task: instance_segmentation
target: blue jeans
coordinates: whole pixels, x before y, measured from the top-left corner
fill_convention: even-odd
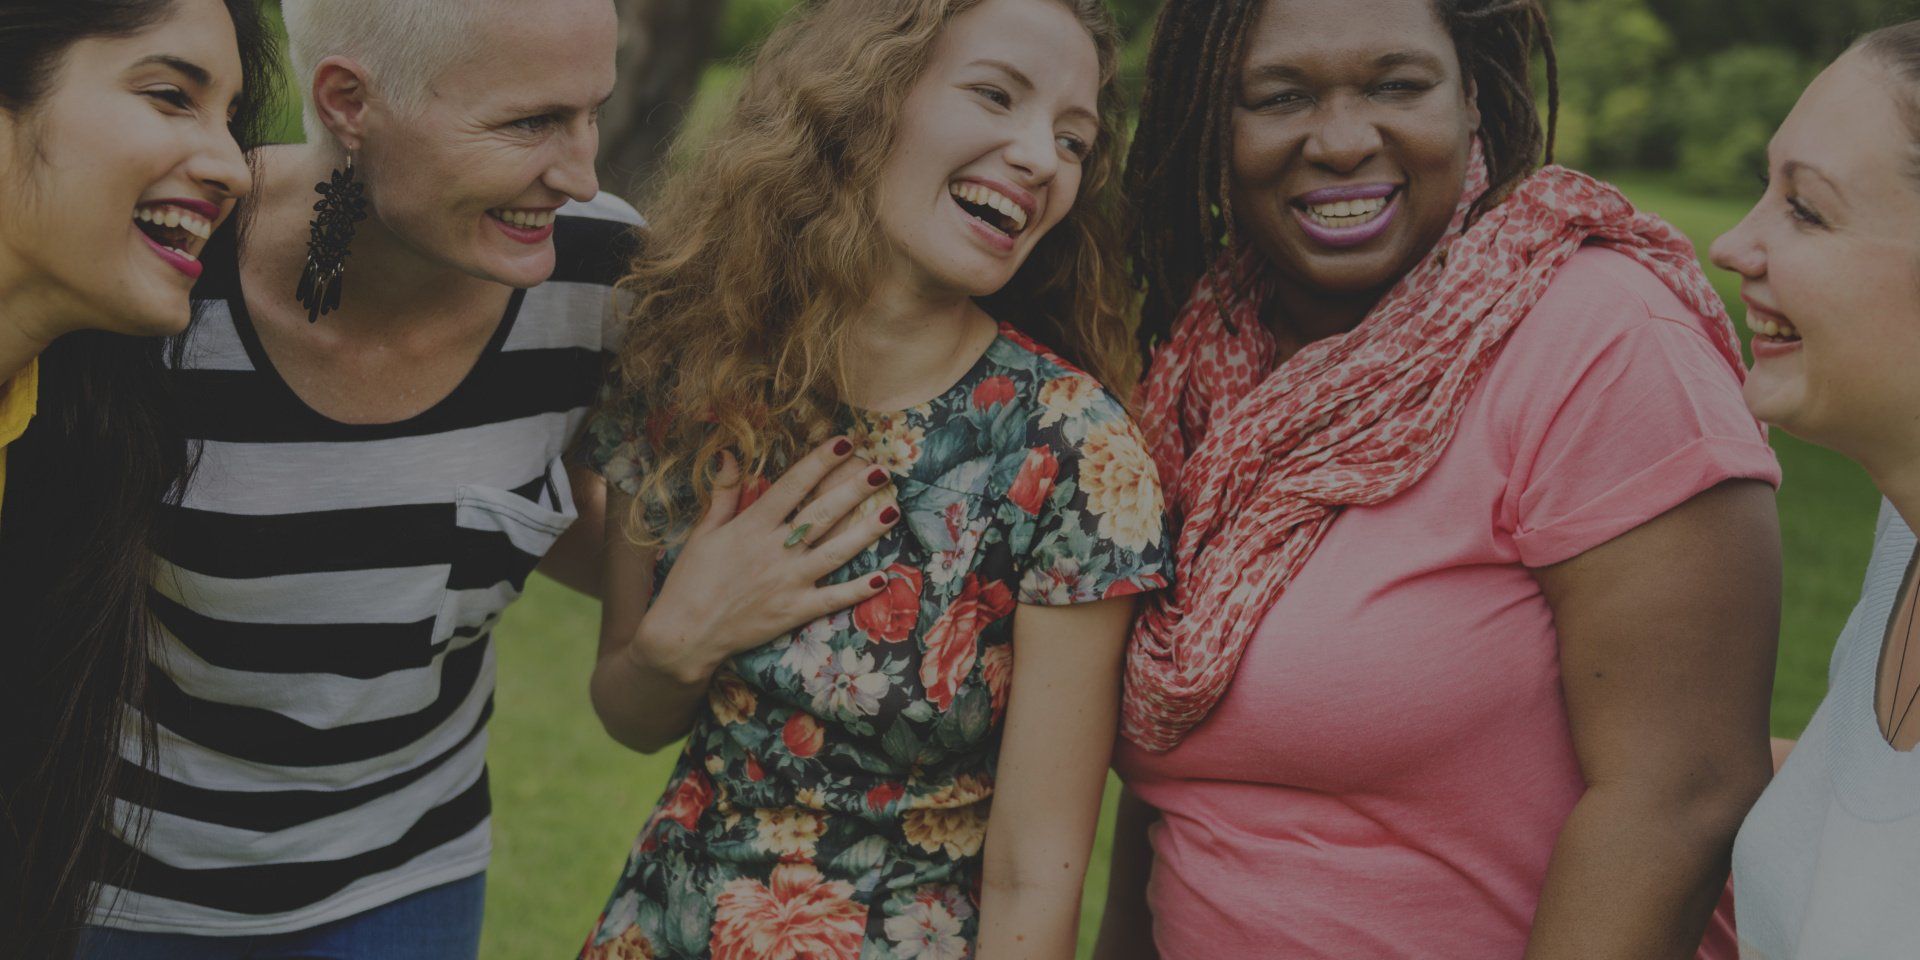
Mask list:
[[[304,931],[285,934],[227,937],[137,932],[90,926],[82,935],[76,960],[339,960],[474,960],[478,953],[485,886],[485,873],[420,892],[369,911]]]

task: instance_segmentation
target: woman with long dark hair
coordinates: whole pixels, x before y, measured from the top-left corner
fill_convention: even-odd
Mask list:
[[[126,745],[151,741],[150,727],[135,718],[147,657],[149,542],[159,504],[184,482],[191,457],[160,390],[165,340],[187,327],[199,253],[252,184],[243,149],[256,141],[274,53],[255,0],[11,0],[0,9],[0,465],[0,626],[7,666],[0,676],[0,922],[0,955],[38,958],[68,956],[95,899],[93,884],[112,875],[109,836],[115,796],[136,787]]]
[[[1769,775],[1767,720],[1781,569],[1772,497],[1778,466],[1740,398],[1739,344],[1685,237],[1591,177],[1551,165],[1552,116],[1543,124],[1530,81],[1536,50],[1554,65],[1544,8],[1537,0],[1172,0],[1159,22],[1126,192],[1141,210],[1135,251],[1154,351],[1140,404],[1177,530],[1175,588],[1146,602],[1129,650],[1118,766],[1134,797],[1118,830],[1103,956],[1519,959],[1732,957],[1734,945],[1721,902],[1734,830]]]

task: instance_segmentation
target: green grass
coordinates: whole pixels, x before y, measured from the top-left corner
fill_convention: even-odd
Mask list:
[[[617,746],[601,732],[586,699],[598,608],[538,577],[524,600],[509,612],[501,628],[498,709],[492,736],[496,853],[491,875],[483,954],[486,960],[528,960],[570,957],[595,920],[632,840],[671,771],[672,753],[642,758]],[[1787,476],[1779,501],[1786,554],[1785,616],[1773,713],[1776,734],[1798,735],[1824,692],[1827,656],[1859,589],[1878,498],[1859,468],[1825,451],[1776,434],[1775,442]],[[1620,181],[1637,204],[1668,217],[1702,246],[1737,221],[1745,209],[1740,202],[1687,197],[1659,179],[1638,177]],[[1110,790],[1083,911],[1082,953],[1088,948],[1104,890],[1112,794]],[[1731,301],[1737,281],[1714,270],[1715,286]]]

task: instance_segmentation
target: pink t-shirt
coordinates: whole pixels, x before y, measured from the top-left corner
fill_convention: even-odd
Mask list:
[[[1467,406],[1453,443],[1424,480],[1387,504],[1346,510],[1259,627],[1230,687],[1211,715],[1173,751],[1157,756],[1122,742],[1115,764],[1131,786],[1164,814],[1150,834],[1156,858],[1149,889],[1157,945],[1165,958],[1282,957],[1292,960],[1500,960],[1521,957],[1558,831],[1585,788],[1565,718],[1552,613],[1530,569],[1574,558],[1731,477],[1779,482],[1778,464],[1742,400],[1737,380],[1685,306],[1651,273],[1621,253],[1590,247],[1573,257],[1518,329]],[[1700,956],[1732,959],[1731,917],[1724,904]]]

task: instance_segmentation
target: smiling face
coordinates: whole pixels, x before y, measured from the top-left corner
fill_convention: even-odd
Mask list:
[[[929,63],[901,106],[899,128],[879,188],[879,220],[906,283],[936,296],[958,293],[975,298],[992,294],[1010,282],[1040,240],[1069,213],[1080,189],[1083,162],[1098,138],[1099,59],[1093,39],[1068,8],[1055,0],[986,0],[951,20],[936,43]]]
[[[1479,116],[1452,43],[1431,0],[1268,0],[1251,26],[1232,120],[1231,187],[1237,228],[1270,260],[1279,279],[1307,296],[1382,292],[1417,265],[1440,240],[1460,201]]]
[[[0,257],[41,281],[45,300],[70,321],[62,324],[149,335],[177,333],[190,321],[189,291],[202,270],[197,258],[208,237],[252,185],[248,168],[227,124],[240,91],[242,71],[233,23],[221,0],[177,0],[161,21],[130,37],[85,39],[69,48],[39,102],[18,116],[0,109],[0,154],[9,158],[0,193]]]
[[[1920,406],[1920,211],[1920,186],[1915,182],[1912,134],[1892,93],[1907,84],[1869,55],[1857,50],[1844,55],[1810,86],[1770,144],[1768,189],[1744,221],[1712,244],[1712,261],[1741,275],[1755,362],[1744,389],[1750,409],[1762,419],[1863,462],[1914,446],[1913,414]]]
[[[569,199],[587,201],[599,192],[593,164],[598,147],[598,109],[614,88],[618,22],[612,5],[604,0],[543,0],[534,14],[514,3],[489,3],[479,26],[478,52],[450,66],[432,82],[424,108],[402,113],[377,102],[366,111],[364,145],[348,141],[367,185],[372,215],[404,246],[425,261],[482,279],[525,288],[547,281],[556,264],[552,240],[554,212]]]

